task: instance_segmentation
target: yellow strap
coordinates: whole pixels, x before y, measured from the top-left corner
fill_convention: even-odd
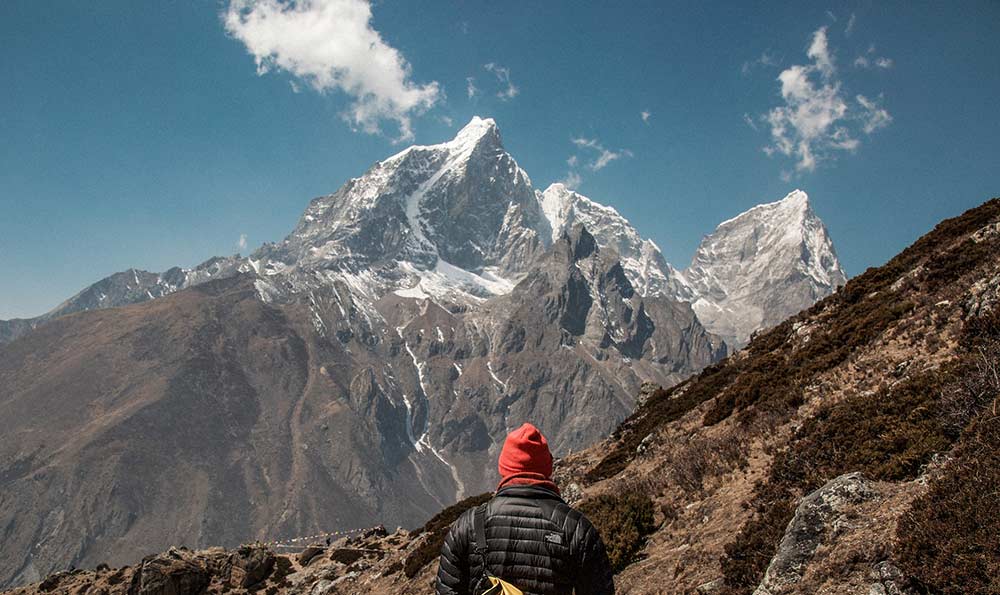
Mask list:
[[[504,595],[524,595],[522,591],[508,582],[493,576],[488,577],[491,583],[491,586],[495,587],[499,585],[501,589],[500,592]]]

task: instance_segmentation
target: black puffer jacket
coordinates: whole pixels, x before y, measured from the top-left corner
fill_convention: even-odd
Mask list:
[[[578,511],[567,505],[555,492],[536,486],[510,486],[502,489],[487,503],[486,534],[488,547],[487,562],[489,572],[511,583],[529,595],[571,595],[574,591],[578,595],[610,595],[614,593],[612,573],[603,542],[593,525]],[[481,558],[475,552],[474,508],[465,512],[451,527],[441,551],[437,585],[437,595],[471,595],[471,588],[482,574]]]

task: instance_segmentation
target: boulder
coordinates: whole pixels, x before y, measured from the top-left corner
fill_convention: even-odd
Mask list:
[[[195,561],[188,553],[173,549],[166,553],[144,559],[138,571],[134,573],[127,595],[199,595],[208,585],[211,578],[206,568]]]
[[[275,555],[265,547],[244,545],[230,556],[231,569],[231,582],[245,588],[258,584],[269,576],[275,565]]]
[[[817,548],[828,534],[836,530],[844,513],[849,507],[879,497],[877,493],[858,471],[837,477],[801,500],[792,519],[787,527],[777,552],[770,562],[762,581],[753,595],[777,595],[783,587],[800,581]]]

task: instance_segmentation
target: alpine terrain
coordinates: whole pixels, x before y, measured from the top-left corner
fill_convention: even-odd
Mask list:
[[[883,266],[852,279],[840,291],[755,337],[746,348],[670,389],[647,390],[640,406],[608,438],[558,461],[554,477],[566,500],[582,509],[605,536],[619,594],[767,595],[824,593],[841,595],[994,594],[1000,567],[1000,500],[996,496],[1000,465],[1000,198],[994,200],[940,225]],[[281,544],[248,544],[232,550],[172,548],[123,567],[58,572],[12,593],[19,595],[106,593],[110,595],[295,594],[430,594],[438,555],[447,528],[462,512],[491,496],[484,492],[445,508],[414,530],[376,528],[324,544],[322,536]]]
[[[6,423],[0,446],[0,586],[31,582],[68,566],[122,565],[177,544],[222,546],[380,524],[414,526],[450,504],[493,487],[497,450],[508,429],[529,419],[546,433],[557,455],[568,455],[604,438],[633,411],[643,382],[671,387],[718,361],[760,328],[769,327],[834,291],[845,280],[825,231],[801,191],[724,223],[705,239],[690,268],[679,272],[617,212],[556,184],[539,192],[502,144],[495,122],[475,117],[453,140],[436,146],[413,146],[377,164],[333,193],[313,200],[290,235],[249,255],[215,258],[194,269],[174,268],[160,275],[131,269],[97,282],[39,319],[0,322],[0,416]]]

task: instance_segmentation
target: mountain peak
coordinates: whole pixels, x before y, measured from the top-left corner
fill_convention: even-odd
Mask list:
[[[692,304],[699,317],[709,330],[723,336],[731,346],[742,346],[754,330],[769,327],[831,293],[847,280],[826,229],[810,207],[808,196],[804,191],[796,189],[781,200],[756,206],[720,224],[713,233],[705,236],[684,276],[699,299]]]
[[[454,139],[447,144],[451,145],[472,146],[478,145],[484,139],[488,139],[495,142],[498,145],[502,144],[499,130],[494,119],[490,118],[482,118],[478,116],[473,116],[469,123],[464,126],[457,134]]]

